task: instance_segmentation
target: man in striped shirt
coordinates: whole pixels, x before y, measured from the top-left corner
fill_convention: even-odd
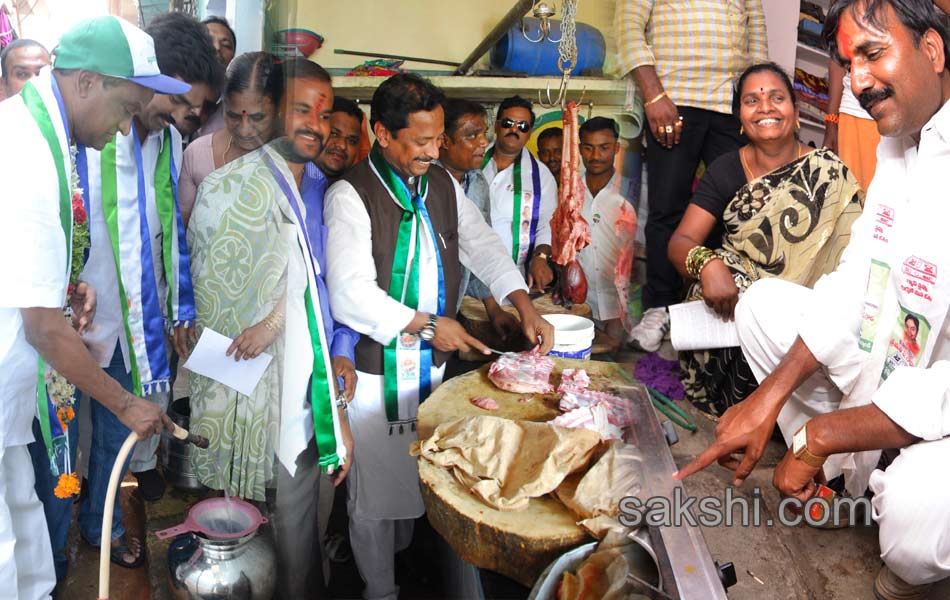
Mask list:
[[[694,174],[701,160],[708,165],[721,154],[738,148],[743,142],[739,122],[730,114],[734,82],[747,66],[767,59],[765,20],[760,0],[692,0],[677,2],[646,0],[621,0],[617,5],[618,64],[627,77],[633,77],[643,99],[649,130],[647,137],[647,161],[649,188],[649,214],[646,224],[647,280],[644,292],[645,317],[631,334],[634,346],[652,352],[659,348],[669,323],[666,307],[681,300],[682,280],[666,255],[668,241],[684,213],[690,197]]]

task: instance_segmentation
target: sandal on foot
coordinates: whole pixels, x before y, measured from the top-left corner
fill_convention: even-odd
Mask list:
[[[146,557],[146,550],[141,541],[137,539],[140,551],[138,556],[132,561],[125,560],[126,555],[135,555],[129,546],[129,538],[124,534],[111,542],[110,549],[110,562],[124,568],[131,569],[137,568],[143,564]],[[82,535],[80,536],[86,543],[95,548],[100,548],[100,545],[92,543]]]

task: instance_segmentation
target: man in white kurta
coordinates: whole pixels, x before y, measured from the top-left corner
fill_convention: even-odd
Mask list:
[[[613,163],[619,150],[617,127],[612,119],[597,117],[585,122],[580,129],[580,154],[585,166],[584,183],[585,195],[581,213],[591,229],[591,243],[578,253],[578,260],[585,274],[588,286],[587,300],[597,327],[618,340],[624,335],[622,320],[626,317],[627,290],[632,267],[634,238],[636,230],[636,212],[620,191],[630,188],[629,181],[618,172]]]
[[[724,459],[736,469],[737,484],[747,477],[776,423],[792,447],[775,472],[774,482],[781,492],[806,500],[815,490],[814,476],[823,468],[828,479],[843,473],[847,491],[857,497],[870,485],[884,565],[874,585],[876,598],[922,598],[928,585],[950,575],[950,481],[940,473],[950,459],[950,350],[947,315],[950,310],[950,251],[945,240],[950,207],[944,192],[950,159],[950,77],[940,23],[931,2],[922,0],[911,9],[921,18],[916,25],[904,23],[887,1],[877,8],[876,23],[889,23],[885,32],[871,23],[862,4],[843,3],[830,13],[826,26],[836,33],[836,50],[851,66],[853,90],[877,122],[882,139],[878,149],[878,165],[861,217],[854,223],[850,242],[837,269],[817,282],[813,291],[775,279],[753,283],[735,309],[741,347],[761,385],[754,395],[725,413],[713,445],[679,473],[679,478],[738,450],[746,450],[743,461]],[[881,449],[901,448],[900,455],[884,470],[876,470]],[[879,63],[874,53],[884,53],[894,58]]]
[[[443,168],[429,165],[438,157],[443,124],[442,91],[416,75],[397,75],[385,81],[373,96],[371,119],[378,142],[369,156],[329,189],[326,200],[328,283],[334,319],[363,334],[356,350],[357,388],[349,416],[354,442],[354,461],[348,480],[348,507],[351,543],[358,568],[366,584],[363,598],[395,600],[394,553],[408,546],[412,533],[412,520],[424,514],[415,459],[409,455],[409,444],[416,439],[415,416],[426,386],[433,390],[442,380],[447,352],[472,347],[488,352],[477,340],[468,336],[454,318],[460,279],[460,262],[488,285],[497,300],[508,298],[520,312],[524,334],[534,343],[543,336],[542,351],[550,350],[552,330],[531,306],[524,281],[502,244],[454,179]],[[418,301],[414,304],[405,293],[395,299],[384,280],[416,260]],[[399,265],[401,241],[412,242],[419,235],[418,254]],[[382,366],[392,341],[399,359],[395,374]],[[413,223],[410,236],[400,240],[393,231],[401,223]],[[413,358],[414,349],[431,341],[431,361],[420,351],[421,363]],[[398,385],[398,408],[388,403],[387,384]],[[417,287],[412,278],[407,277],[404,289]],[[406,207],[411,196],[415,211]]]
[[[101,396],[106,407],[142,438],[158,432],[165,420],[159,409],[128,393],[102,372],[62,314],[72,273],[74,170],[71,147],[74,143],[102,147],[118,130],[128,131],[132,115],[147,103],[154,93],[145,86],[161,89],[169,83],[155,66],[152,40],[145,33],[111,16],[80,22],[61,37],[52,73],[46,71],[25,85],[20,94],[0,104],[0,128],[17,143],[0,144],[0,169],[8,186],[4,196],[5,217],[0,223],[0,250],[6,258],[0,262],[0,416],[0,589],[6,598],[47,598],[56,584],[53,558],[42,506],[34,490],[34,471],[26,445],[33,441],[31,424],[37,409],[38,369],[52,367],[83,391]],[[83,330],[90,325],[95,303],[91,286],[79,281],[72,293],[73,324]],[[44,409],[47,393],[40,389]]]
[[[482,171],[489,184],[491,225],[532,288],[543,289],[554,279],[548,263],[551,253],[551,235],[550,222],[557,204],[557,183],[546,166],[538,161],[526,148],[535,120],[531,102],[518,96],[504,99],[499,107],[494,126],[497,141],[486,150]]]

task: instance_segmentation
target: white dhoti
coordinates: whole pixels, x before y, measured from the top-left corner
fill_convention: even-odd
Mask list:
[[[50,597],[56,582],[52,551],[42,503],[38,499],[34,487],[35,481],[33,467],[26,445],[0,448],[0,591],[3,598],[31,600]]]
[[[879,541],[882,559],[893,572],[910,584],[926,584],[950,577],[950,478],[945,477],[944,468],[950,461],[950,437],[931,442],[921,442],[901,450],[900,454],[885,471],[876,470],[871,474],[870,489],[876,494],[872,500],[874,518],[879,524]]]
[[[873,515],[879,526],[879,541],[882,559],[894,573],[912,585],[934,582],[950,576],[950,479],[944,476],[943,469],[950,461],[950,438],[918,443],[904,449],[886,471],[874,470],[870,479],[870,489],[874,492]],[[736,321],[742,351],[759,383],[774,370],[798,337],[797,324],[811,290],[777,279],[758,281],[745,292],[736,308]],[[779,415],[778,423],[788,445],[793,434],[811,417],[837,410],[842,394],[821,369],[794,392]]]
[[[778,279],[763,279],[750,286],[740,299],[735,312],[735,318],[741,349],[757,381],[761,383],[779,364],[798,337],[798,324],[803,308],[808,305],[807,299],[813,290]],[[779,415],[777,422],[787,444],[791,445],[792,436],[810,417],[835,411],[841,402],[842,393],[820,369],[801,385],[788,400]]]
[[[410,425],[394,425],[391,435],[384,404],[384,380],[382,376],[358,371],[356,393],[347,410],[354,443],[353,465],[347,477],[347,504],[351,546],[360,573],[366,584],[362,597],[368,600],[396,600],[399,588],[395,585],[394,554],[408,547],[412,537],[413,519],[423,516],[425,509],[421,495],[416,458],[409,454],[410,444],[418,439],[417,433]],[[400,417],[414,420],[418,409],[413,403],[400,403]],[[431,368],[431,386],[433,390],[441,383],[445,368]]]

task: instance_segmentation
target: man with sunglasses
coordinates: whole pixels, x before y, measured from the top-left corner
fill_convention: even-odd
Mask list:
[[[80,150],[77,162],[87,181],[91,246],[82,277],[98,290],[97,326],[84,333],[83,339],[100,366],[127,389],[167,408],[171,376],[167,335],[174,331],[175,348],[182,357],[187,353],[186,336],[194,336],[195,311],[188,252],[177,199],[178,174],[182,155],[181,130],[189,131],[188,117],[197,117],[205,99],[220,96],[224,73],[205,27],[191,17],[177,12],[156,17],[145,31],[155,40],[155,52],[160,70],[182,83],[176,94],[157,95],[135,116],[127,136],[119,132],[100,152],[91,148]],[[82,445],[91,442],[88,466],[89,494],[82,500],[78,518],[81,536],[90,543],[98,543],[109,475],[128,430],[94,397],[89,404],[92,431],[81,431]],[[139,481],[139,491],[146,500],[157,500],[164,492],[165,484],[155,467],[158,435],[137,444],[129,464]],[[135,567],[143,561],[145,551],[138,540],[126,540],[119,507],[116,501],[113,523],[112,561],[124,567]]]
[[[439,151],[439,163],[458,181],[466,195],[480,211],[486,222],[491,224],[491,213],[489,185],[481,171],[481,167],[488,145],[486,112],[483,106],[473,101],[462,99],[448,99],[443,103],[445,130]],[[465,294],[482,301],[485,306],[489,319],[499,336],[506,339],[520,330],[519,322],[513,315],[503,310],[492,297],[490,289],[476,277],[472,277],[470,272],[463,268],[462,281],[459,297],[459,307]]]
[[[503,99],[498,109],[494,128],[497,141],[486,151],[481,169],[490,187],[491,209],[491,225],[501,238],[519,269],[525,274],[530,289],[542,290],[552,282],[554,275],[548,263],[551,252],[551,238],[550,221],[557,204],[557,184],[547,167],[538,161],[525,147],[535,122],[531,101],[518,96]]]

